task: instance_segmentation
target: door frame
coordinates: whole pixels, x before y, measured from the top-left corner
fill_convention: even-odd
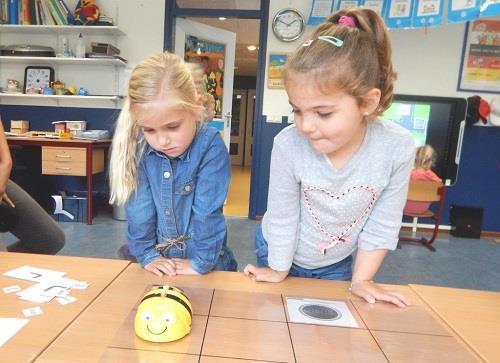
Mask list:
[[[174,48],[175,17],[211,17],[216,18],[221,17],[247,19],[256,19],[260,20],[259,42],[259,51],[257,67],[255,109],[253,121],[254,133],[254,145],[258,140],[263,128],[262,121],[263,96],[265,83],[265,72],[267,49],[267,45],[269,14],[269,6],[270,0],[261,0],[260,10],[242,10],[220,9],[180,8],[176,5],[176,0],[165,0],[164,48],[164,50],[172,52]],[[249,209],[249,218],[255,219],[257,210],[258,194],[256,183],[260,178],[260,169],[256,162],[260,159],[260,148],[254,148],[252,162]]]

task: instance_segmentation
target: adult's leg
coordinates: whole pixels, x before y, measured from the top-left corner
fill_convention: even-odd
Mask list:
[[[19,219],[16,226],[10,232],[17,237],[19,241],[7,247],[8,251],[47,254],[55,254],[62,249],[65,243],[65,236],[63,231],[45,210],[30,196],[20,187],[12,181],[8,180],[6,192],[15,205]]]

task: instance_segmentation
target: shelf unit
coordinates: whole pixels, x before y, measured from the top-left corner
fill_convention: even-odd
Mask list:
[[[51,96],[32,94],[22,94],[0,93],[0,103],[14,103],[47,106],[47,100],[51,106],[58,106],[60,100],[65,107],[75,102],[75,107],[82,107],[82,102],[87,107],[107,107],[100,101],[111,101],[115,108],[120,108],[122,98],[120,94],[121,82],[127,63],[119,59],[113,58],[94,58],[7,56],[0,56],[0,87],[6,87],[6,80],[11,77],[21,82],[25,81],[19,65],[27,66],[32,65],[45,65],[54,66],[56,73],[55,80],[60,79],[69,86],[79,87],[84,86],[97,95],[89,96],[71,96],[55,95]],[[60,44],[61,37],[71,37],[83,33],[89,45],[88,37],[112,38],[116,44],[118,37],[126,34],[116,26],[30,25],[18,25],[2,24],[0,28],[0,45],[15,44],[32,44],[49,45],[48,42]],[[96,70],[95,66],[105,67],[101,70]],[[38,35],[47,35],[50,39]],[[10,77],[10,72],[16,75]],[[92,87],[93,83],[97,87]]]
[[[98,33],[103,35],[118,36],[126,34],[116,26],[85,26],[63,25],[20,25],[2,24],[0,27],[0,33],[47,33],[62,34],[77,33],[94,34]]]
[[[12,93],[0,93],[0,98],[19,98],[42,99],[48,99],[71,100],[103,100],[116,101],[121,100],[124,96],[114,95],[107,96],[101,95],[91,95],[87,96],[69,95],[46,95],[34,94]]]
[[[97,65],[110,65],[121,66],[125,67],[127,63],[119,59],[105,58],[83,58],[65,57],[67,58],[59,57],[36,57],[14,56],[0,56],[0,63],[23,63],[32,62],[38,64],[74,64]]]

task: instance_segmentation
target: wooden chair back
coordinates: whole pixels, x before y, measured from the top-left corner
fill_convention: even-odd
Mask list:
[[[440,189],[443,188],[443,184],[438,182],[429,181],[411,180],[409,186],[408,195],[407,200],[414,201],[427,202],[431,202],[440,201],[442,196],[441,197]]]

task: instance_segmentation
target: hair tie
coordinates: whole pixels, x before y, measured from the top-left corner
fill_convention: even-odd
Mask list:
[[[338,23],[340,25],[344,25],[349,27],[356,28],[356,23],[354,18],[350,16],[346,16],[344,15],[339,18]]]

